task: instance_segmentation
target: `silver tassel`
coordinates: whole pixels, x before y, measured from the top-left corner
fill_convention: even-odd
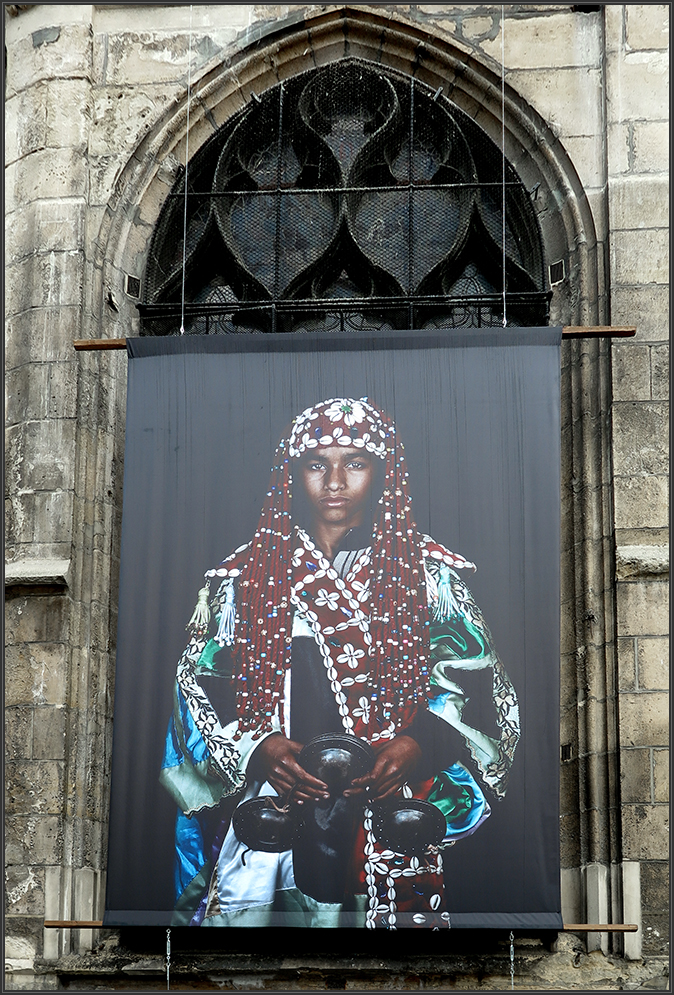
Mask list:
[[[214,638],[216,643],[222,646],[226,645],[230,647],[234,645],[234,632],[236,612],[235,607],[234,584],[233,582],[227,586],[225,598],[219,620],[218,630]]]
[[[199,590],[197,603],[192,616],[186,628],[189,631],[200,632],[204,632],[208,629],[211,615],[209,606],[210,584],[208,581],[205,586]]]
[[[459,614],[458,606],[454,598],[451,587],[451,573],[449,567],[444,564],[440,567],[437,585],[438,589],[438,598],[434,616],[435,621],[448,621]]]

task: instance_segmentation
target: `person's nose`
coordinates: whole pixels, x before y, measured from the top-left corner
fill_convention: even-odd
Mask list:
[[[330,491],[338,491],[344,488],[345,484],[345,473],[342,467],[338,466],[330,466],[326,475],[325,486]]]

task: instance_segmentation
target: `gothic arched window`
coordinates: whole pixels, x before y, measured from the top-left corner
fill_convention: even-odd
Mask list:
[[[529,197],[513,168],[506,163],[503,187],[501,151],[469,117],[417,80],[355,60],[345,60],[284,81],[255,99],[214,134],[188,164],[187,241],[183,249],[185,176],[179,177],[163,209],[152,238],[141,307],[144,334],[175,334],[179,332],[185,259],[185,332],[202,334],[312,330],[450,327],[502,324],[503,256],[503,200],[505,191],[505,275],[507,324],[538,325],[547,323],[547,298],[539,225]]]

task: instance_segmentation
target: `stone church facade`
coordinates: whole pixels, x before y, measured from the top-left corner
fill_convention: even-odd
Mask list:
[[[668,333],[669,5],[506,4],[503,43],[505,118],[502,132],[502,6],[426,4],[282,5],[105,5],[5,4],[6,632],[5,711],[6,968],[11,988],[163,988],[163,937],[140,939],[119,931],[44,928],[44,920],[100,921],[104,905],[123,471],[126,358],[122,351],[74,351],[73,340],[119,338],[149,332],[141,317],[151,242],[163,207],[184,166],[213,134],[260,93],[305,71],[353,58],[412,77],[466,114],[504,153],[529,193],[540,227],[550,325],[637,326],[634,338],[576,338],[562,343],[562,630],[560,735],[562,911],[566,923],[637,923],[636,934],[579,933],[515,938],[515,976],[529,987],[665,987],[668,923]],[[487,935],[434,950],[403,944],[371,952],[327,948],[262,958],[245,951],[175,949],[173,970],[198,987],[358,987],[510,987],[507,942]]]

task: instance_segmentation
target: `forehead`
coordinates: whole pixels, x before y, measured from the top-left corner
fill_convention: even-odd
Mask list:
[[[334,445],[325,447],[315,448],[302,454],[301,461],[305,463],[320,462],[347,462],[355,457],[357,457],[365,462],[372,462],[372,455],[363,447],[359,447],[351,446],[347,447]]]

